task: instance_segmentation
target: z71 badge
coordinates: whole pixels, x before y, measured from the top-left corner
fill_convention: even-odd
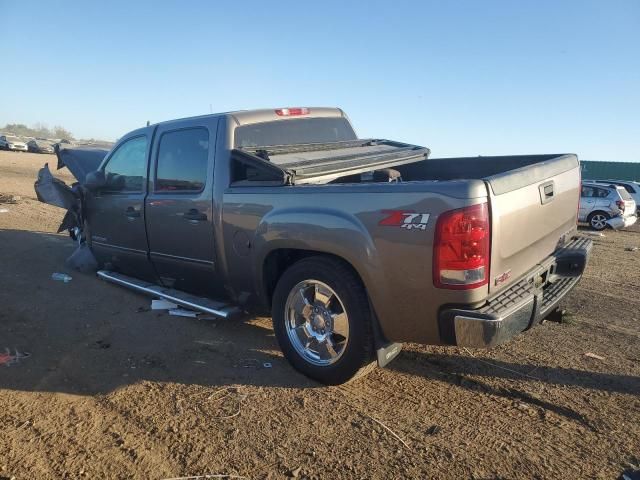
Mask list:
[[[382,213],[389,215],[383,219],[379,223],[380,226],[391,226],[403,228],[409,230],[419,229],[420,230],[426,230],[430,215],[429,213],[416,213],[412,211],[402,210],[383,210]]]

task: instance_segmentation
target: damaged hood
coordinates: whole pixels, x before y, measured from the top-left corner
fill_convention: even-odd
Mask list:
[[[57,170],[66,166],[75,178],[82,184],[85,182],[86,175],[90,172],[97,170],[103,159],[110,150],[107,148],[102,147],[80,146],[74,147],[61,144],[57,144],[55,148],[55,152],[58,159]]]

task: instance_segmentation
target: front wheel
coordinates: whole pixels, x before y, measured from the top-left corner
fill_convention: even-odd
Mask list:
[[[589,215],[588,220],[589,225],[595,230],[599,231],[604,230],[607,226],[607,221],[609,220],[609,216],[604,212],[594,212]]]
[[[371,314],[365,289],[357,275],[342,261],[328,257],[312,257],[301,260],[286,270],[278,282],[273,297],[272,315],[276,337],[285,357],[300,372],[325,384],[340,384],[367,373],[372,362],[373,346],[371,328]]]

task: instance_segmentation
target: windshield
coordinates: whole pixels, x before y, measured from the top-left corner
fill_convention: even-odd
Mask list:
[[[357,136],[346,118],[304,118],[306,119],[283,120],[259,123],[237,127],[235,131],[235,147],[247,147],[300,144],[319,143],[327,143],[352,140],[356,140]]]

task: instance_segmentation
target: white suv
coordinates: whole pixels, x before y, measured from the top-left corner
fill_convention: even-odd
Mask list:
[[[640,212],[640,182],[621,180],[598,180],[595,182],[611,185],[611,184],[618,185],[624,187],[634,200],[639,214]]]
[[[608,226],[617,229],[633,225],[637,221],[636,212],[636,203],[624,187],[620,186],[593,182],[583,182],[582,186],[578,217],[578,221],[588,223],[594,230],[603,230]]]

